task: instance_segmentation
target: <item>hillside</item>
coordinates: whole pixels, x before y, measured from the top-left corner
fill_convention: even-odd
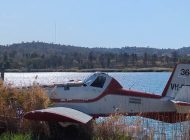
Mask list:
[[[145,67],[173,67],[176,63],[181,62],[190,62],[190,47],[185,47],[178,49],[159,49],[147,47],[133,47],[111,48],[93,48],[81,47],[66,45],[55,44],[51,43],[35,42],[29,42],[25,43],[22,43],[3,46],[5,45],[0,45],[0,66],[4,65],[5,69],[15,69],[25,71],[29,71],[34,69],[38,70],[39,69],[61,70],[70,69],[92,69],[96,68],[111,69],[140,68]]]

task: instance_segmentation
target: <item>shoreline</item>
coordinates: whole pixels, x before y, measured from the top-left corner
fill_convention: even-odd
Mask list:
[[[149,67],[147,68],[130,68],[116,69],[106,68],[102,68],[86,69],[77,69],[73,68],[69,69],[33,69],[29,70],[23,69],[6,69],[5,71],[6,73],[13,72],[17,73],[18,71],[18,73],[25,72],[95,72],[99,71],[104,72],[170,72],[174,69],[173,68],[161,67]]]

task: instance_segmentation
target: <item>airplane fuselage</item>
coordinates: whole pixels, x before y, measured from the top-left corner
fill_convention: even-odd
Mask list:
[[[135,113],[143,113],[170,112],[174,112],[176,111],[175,107],[172,102],[163,98],[152,98],[138,97],[122,95],[117,95],[109,94],[97,100],[92,99],[88,100],[75,100],[61,101],[57,101],[53,99],[55,106],[60,106],[72,108],[84,112],[93,116],[105,116],[114,113],[130,114]]]
[[[150,115],[153,119],[155,115],[159,114],[172,113],[176,112],[175,105],[169,100],[165,97],[159,96],[161,95],[156,95],[152,94],[129,90],[122,88],[120,84],[114,79],[107,76],[105,81],[104,86],[96,87],[93,86],[93,82],[88,84],[86,84],[80,87],[68,87],[58,86],[52,91],[49,90],[49,94],[50,98],[56,107],[66,107],[81,111],[94,117],[107,116],[114,113],[119,113],[127,115],[137,115],[143,113],[145,117]]]

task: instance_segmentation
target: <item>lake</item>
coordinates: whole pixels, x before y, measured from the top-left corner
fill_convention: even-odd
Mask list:
[[[129,89],[133,89],[156,94],[161,94],[171,74],[170,72],[110,72],[112,73],[107,73],[116,79],[118,81],[119,81],[122,86]],[[48,84],[48,85],[56,83],[63,83],[69,80],[75,79],[79,80],[83,80],[93,73],[89,73],[69,72],[37,72],[35,73],[5,73],[5,82],[10,84],[10,83],[16,86],[28,86],[33,84],[33,82],[37,82],[37,83],[45,85]]]

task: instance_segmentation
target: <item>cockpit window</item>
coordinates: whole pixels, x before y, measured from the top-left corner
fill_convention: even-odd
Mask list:
[[[90,76],[86,79],[85,79],[83,83],[85,84],[83,85],[88,85],[90,83],[95,80],[96,76],[95,74],[94,74]]]
[[[106,77],[102,76],[98,76],[95,81],[91,84],[91,86],[96,87],[102,88],[103,87],[106,80]]]

